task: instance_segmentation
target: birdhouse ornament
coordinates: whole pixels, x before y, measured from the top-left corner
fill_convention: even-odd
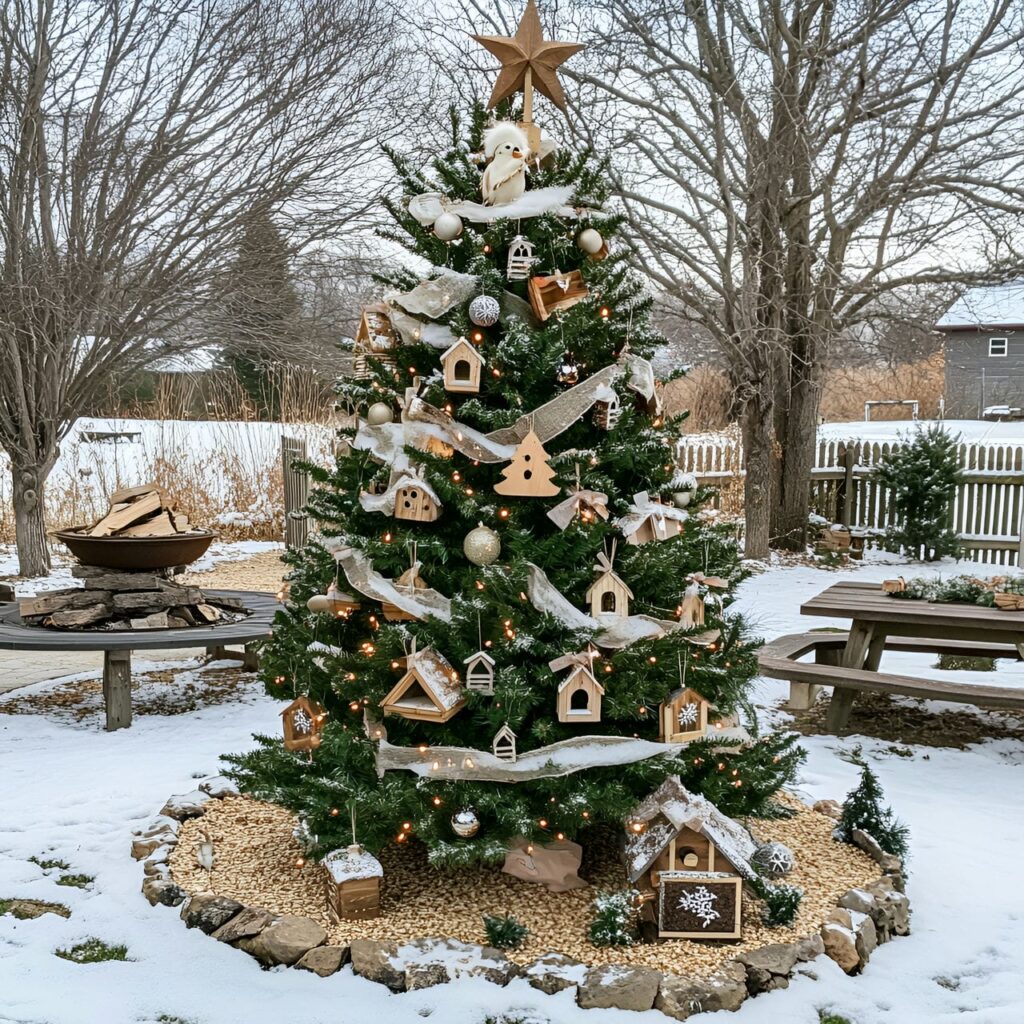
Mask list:
[[[559,686],[557,697],[557,713],[559,721],[567,723],[593,723],[601,721],[601,705],[605,690],[593,673],[593,662],[597,655],[596,649],[589,647],[584,651],[566,655],[549,662],[549,668],[555,672],[568,668],[569,673]]]
[[[532,242],[523,235],[516,235],[509,244],[506,272],[507,279],[511,281],[528,279],[532,268],[539,258],[534,255],[534,248]]]
[[[625,618],[629,617],[629,600],[634,596],[628,585],[612,570],[615,551],[614,545],[610,555],[603,551],[598,553],[594,570],[597,575],[587,592],[586,599],[589,603],[591,615],[597,617],[603,614],[610,614]]]
[[[305,695],[300,695],[281,712],[283,725],[285,749],[291,751],[313,751],[321,745],[321,732],[328,713],[323,706]]]

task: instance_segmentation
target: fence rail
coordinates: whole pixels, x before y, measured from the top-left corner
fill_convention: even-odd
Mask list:
[[[953,526],[969,557],[976,561],[1007,566],[1020,564],[1022,513],[1024,509],[1024,443],[964,442],[958,446],[959,462],[965,476],[954,501]],[[873,470],[884,457],[899,447],[899,442],[887,442],[830,439],[818,441],[811,479],[812,508],[827,519],[855,528],[881,532],[895,523],[886,489],[870,478]],[[716,486],[745,475],[744,453],[738,440],[724,435],[686,435],[680,442],[677,458],[682,469],[694,475],[702,483]]]

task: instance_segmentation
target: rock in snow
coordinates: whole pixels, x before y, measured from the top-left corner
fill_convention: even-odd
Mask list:
[[[590,968],[578,990],[577,999],[578,1005],[583,1008],[609,1008],[640,1011],[652,1009],[662,977],[660,972],[648,968],[617,965]]]

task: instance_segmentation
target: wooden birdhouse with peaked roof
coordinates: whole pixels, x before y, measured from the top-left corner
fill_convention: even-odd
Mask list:
[[[569,673],[559,686],[557,697],[557,713],[559,721],[567,723],[591,723],[600,721],[602,700],[605,691],[593,672],[592,665],[597,653],[591,646],[586,651],[564,656],[550,662],[549,666],[553,672],[568,668]]]
[[[381,702],[385,714],[397,715],[408,719],[443,723],[453,717],[465,703],[463,688],[456,672],[443,656],[430,647],[419,652],[413,651],[406,660],[407,671]]]
[[[649,796],[636,807],[628,819],[625,855],[628,882],[646,891],[655,890],[659,897],[659,936],[710,939],[734,939],[739,937],[743,880],[754,880],[759,876],[750,861],[758,845],[745,827],[722,813],[708,799],[688,792],[677,775],[669,777]]]
[[[406,474],[395,484],[393,496],[395,519],[420,522],[434,522],[440,514],[440,502],[436,494],[421,476]]]
[[[528,278],[532,268],[538,259],[534,254],[534,248],[529,239],[521,235],[516,235],[509,244],[506,272],[507,280],[524,280]]]
[[[703,738],[706,732],[708,723],[709,702],[695,690],[689,687],[681,687],[670,694],[659,708],[659,739],[666,743],[684,743]]]
[[[440,356],[443,372],[443,382],[445,390],[454,393],[476,393],[480,392],[481,373],[485,360],[479,351],[465,338],[460,338]]]
[[[383,876],[383,868],[379,861],[359,844],[353,844],[344,848],[327,853],[322,862],[327,872],[326,889],[328,913],[332,923],[338,924],[347,920],[365,920],[380,917],[380,883]]]
[[[465,686],[468,690],[487,695],[493,694],[494,689],[495,661],[486,651],[480,650],[463,662],[466,666],[465,675]]]
[[[606,384],[595,392],[595,400],[593,408],[593,423],[601,429],[610,431],[616,426],[621,416],[621,401],[616,391]]]
[[[389,354],[398,341],[398,335],[392,324],[387,306],[381,303],[364,307],[356,334],[354,351],[353,372],[358,379],[370,376],[367,357],[376,359],[393,371],[398,367],[394,357]]]
[[[305,695],[300,695],[281,712],[283,725],[285,749],[292,751],[310,751],[318,748],[321,743],[321,732],[328,713],[323,706]]]
[[[498,730],[492,742],[492,752],[496,758],[514,763],[517,759],[516,735],[506,723]]]
[[[614,550],[611,558],[604,552],[600,552],[597,556],[598,563],[594,568],[598,575],[586,593],[586,600],[590,605],[591,615],[595,617],[602,614],[612,614],[625,618],[629,616],[629,601],[634,595],[628,586],[612,569]]]

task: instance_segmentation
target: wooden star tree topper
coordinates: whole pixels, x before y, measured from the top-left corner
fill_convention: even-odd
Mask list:
[[[572,55],[584,48],[583,44],[544,40],[535,0],[529,0],[514,37],[475,35],[471,36],[500,60],[502,65],[488,104],[492,108],[502,100],[521,90],[524,94],[523,124],[532,128],[533,88],[537,89],[564,112],[566,108],[565,96],[555,70]],[[528,130],[532,149],[534,132]]]

